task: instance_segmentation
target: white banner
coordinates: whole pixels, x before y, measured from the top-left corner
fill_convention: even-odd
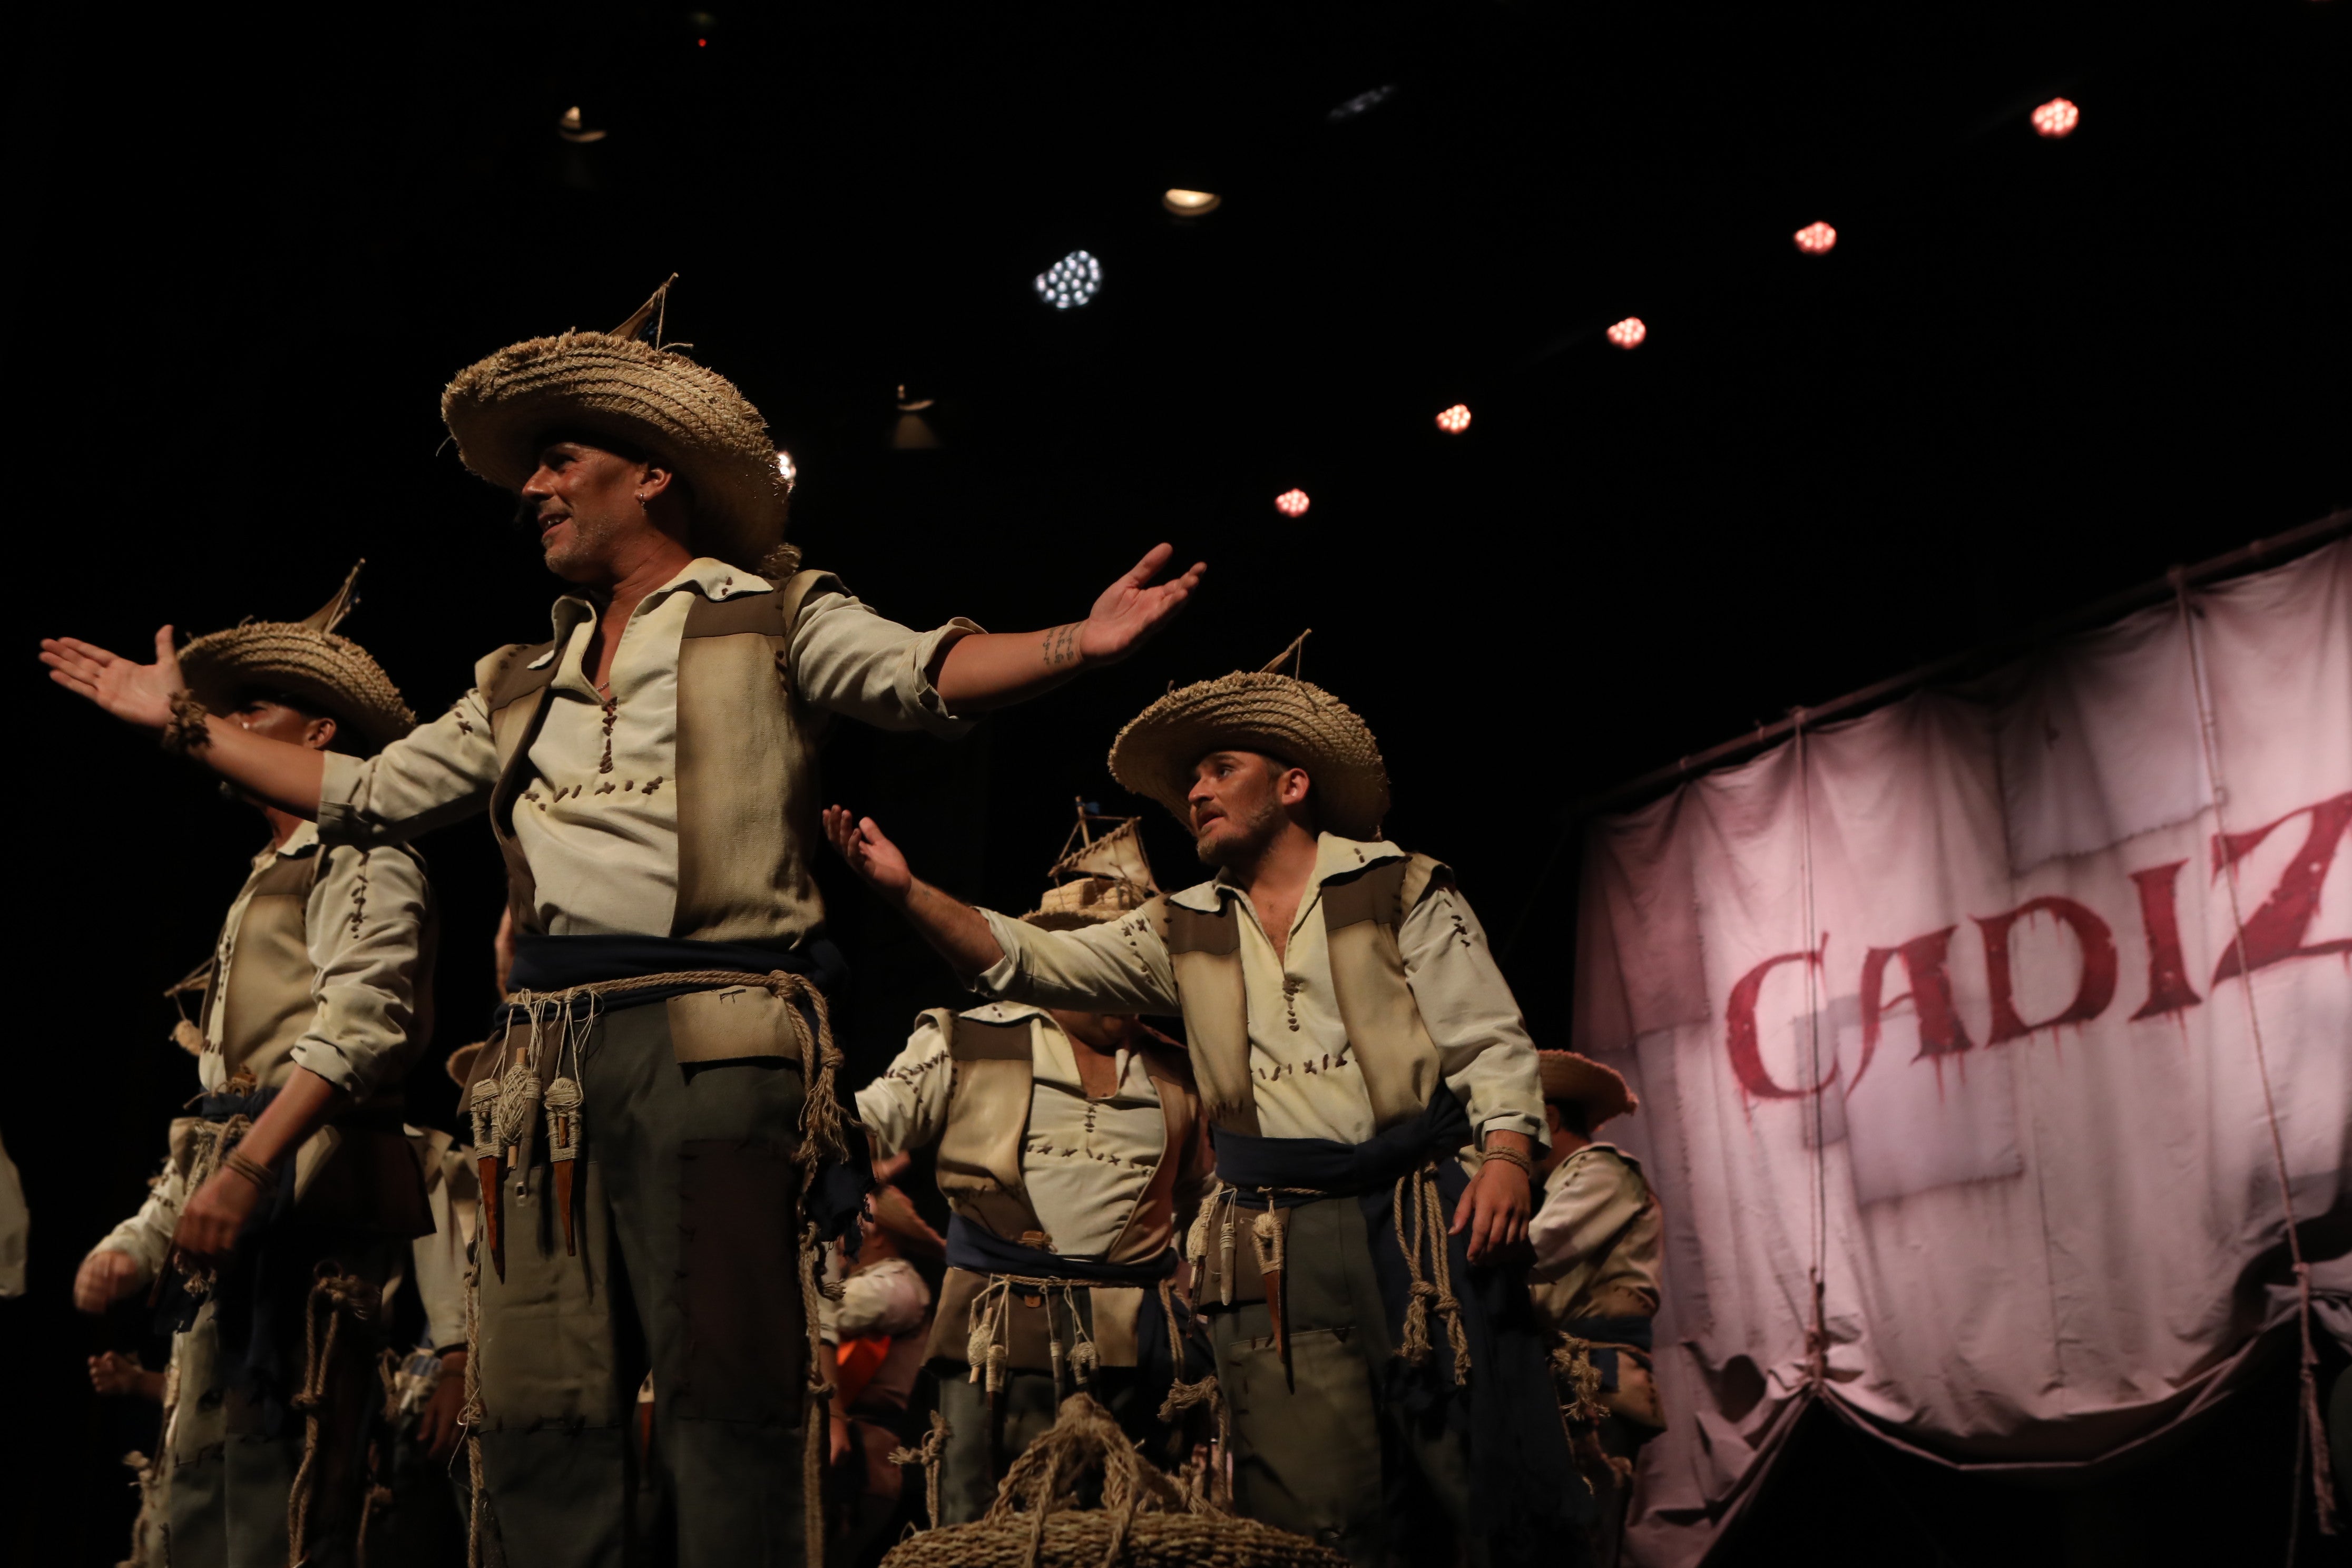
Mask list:
[[[2077,1464],[2110,1455],[2219,1394],[2251,1337],[2291,1310],[2280,1164],[2299,1221],[2346,1211],[2352,1142],[2352,540],[2298,560],[2136,615],[1962,691],[1929,691],[1801,739],[1591,830],[1580,900],[1576,1047],[1625,1070],[1643,1109],[1601,1134],[1645,1154],[1670,1218],[1660,1373],[1673,1425],[1644,1454],[1632,1539],[1637,1563],[1692,1562],[1781,1435],[1822,1355],[1821,1394],[1884,1435],[1956,1463]],[[2352,1291],[2342,1257],[2314,1270],[2324,1290]]]

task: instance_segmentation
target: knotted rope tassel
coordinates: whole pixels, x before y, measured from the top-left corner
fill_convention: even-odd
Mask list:
[[[919,1463],[925,1470],[927,1516],[929,1528],[938,1528],[940,1522],[940,1491],[944,1449],[952,1429],[943,1415],[935,1409],[930,1414],[929,1431],[916,1447],[900,1447],[894,1448],[887,1457],[887,1462],[898,1466]]]
[[[1411,1284],[1400,1355],[1412,1366],[1426,1365],[1433,1352],[1428,1322],[1433,1311],[1444,1321],[1455,1385],[1466,1385],[1471,1362],[1460,1305],[1451,1286],[1447,1224],[1433,1163],[1427,1163],[1398,1180],[1392,1196],[1392,1217],[1396,1237],[1410,1273]],[[1431,1255],[1424,1271],[1423,1250]]]

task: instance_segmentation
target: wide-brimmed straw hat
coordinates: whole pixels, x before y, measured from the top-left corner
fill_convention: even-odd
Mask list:
[[[1119,732],[1109,753],[1109,771],[1123,787],[1159,802],[1190,827],[1186,796],[1194,780],[1194,764],[1209,752],[1227,748],[1267,753],[1307,772],[1323,827],[1346,838],[1376,838],[1391,801],[1388,777],[1377,743],[1365,722],[1343,702],[1319,687],[1287,674],[1242,671],[1174,690],[1150,705]]]
[[[668,281],[637,312],[610,332],[572,331],[513,344],[460,371],[442,394],[442,414],[466,468],[502,489],[518,492],[536,468],[541,444],[552,432],[600,435],[659,456],[686,480],[693,494],[693,549],[755,572],[784,539],[790,489],[761,414],[728,378],[657,342]]]
[[[1638,1110],[1638,1100],[1620,1073],[1577,1052],[1541,1049],[1538,1054],[1542,1097],[1548,1101],[1567,1101],[1583,1106],[1588,1127],[1596,1128],[1609,1120]]]
[[[416,719],[381,667],[356,643],[332,630],[357,605],[355,584],[363,561],[355,565],[334,597],[311,616],[295,623],[251,621],[194,639],[177,654],[186,688],[210,710],[224,716],[233,711],[241,691],[283,692],[331,715],[362,751],[371,752],[414,730]]]

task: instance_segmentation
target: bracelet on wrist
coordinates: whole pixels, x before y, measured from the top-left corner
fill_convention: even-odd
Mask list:
[[[277,1175],[268,1167],[245,1154],[241,1150],[230,1150],[224,1158],[222,1168],[246,1180],[265,1194],[275,1193],[278,1184]]]
[[[211,740],[206,722],[210,713],[193,692],[184,689],[173,693],[170,701],[171,717],[159,739],[163,750],[180,755],[189,755],[209,745]]]
[[[1533,1161],[1529,1156],[1515,1149],[1504,1147],[1496,1147],[1484,1151],[1484,1158],[1488,1161],[1496,1161],[1516,1166],[1532,1181],[1535,1168]]]

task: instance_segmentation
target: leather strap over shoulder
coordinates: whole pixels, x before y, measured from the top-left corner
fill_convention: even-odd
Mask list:
[[[800,614],[807,600],[821,589],[824,592],[846,592],[832,573],[815,569],[808,569],[796,573],[782,584],[777,595],[782,619],[782,634],[788,640],[795,632]]]
[[[1453,886],[1451,868],[1430,857],[1415,853],[1408,857],[1400,890],[1401,910],[1408,912],[1415,908],[1431,889]]]
[[[479,662],[477,667],[477,686],[482,692],[486,710],[492,713],[548,686],[553,679],[555,660],[549,657],[555,649],[551,639],[535,645],[510,645]]]
[[[1033,1018],[1026,1016],[1003,1023],[976,1019],[963,1015],[949,1014],[946,1020],[951,1058],[960,1061],[1016,1059],[1025,1064],[1032,1058],[1031,1036]]]
[[[1229,904],[1221,900],[1215,911],[1204,911],[1162,900],[1155,900],[1161,911],[1156,923],[1171,954],[1196,952],[1220,956],[1237,952],[1239,945],[1239,927]]]

